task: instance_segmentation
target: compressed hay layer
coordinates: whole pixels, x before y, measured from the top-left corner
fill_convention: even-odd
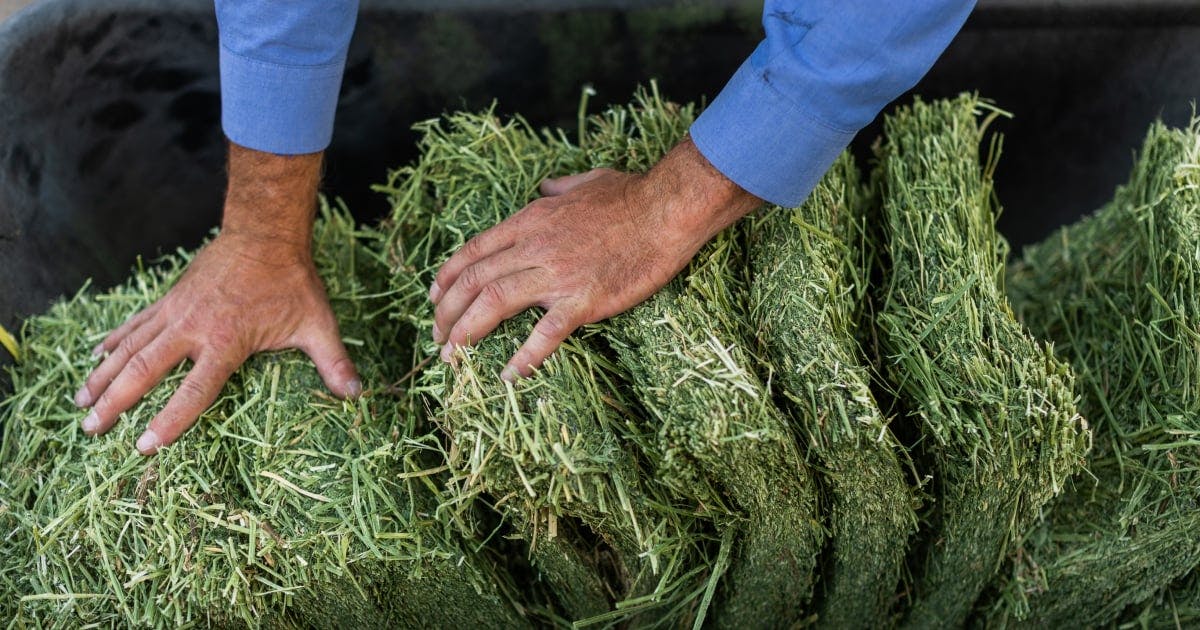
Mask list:
[[[831,559],[823,569],[824,580],[818,613],[821,625],[839,628],[876,627],[887,622],[900,576],[908,539],[916,528],[915,500],[901,465],[904,455],[870,389],[871,378],[856,340],[868,280],[870,248],[865,239],[866,200],[852,156],[843,153],[800,209],[770,208],[747,227],[752,281],[751,312],[757,337],[775,371],[774,383],[784,396],[816,466],[828,501]]]
[[[531,332],[537,314],[530,311],[506,322],[478,345],[460,353],[455,369],[436,363],[414,377],[448,439],[446,461],[452,475],[445,508],[453,512],[484,501],[508,517],[512,536],[523,539],[549,604],[565,620],[609,624],[636,617],[639,623],[694,616],[708,585],[718,546],[709,517],[701,516],[695,502],[683,502],[658,483],[651,429],[630,410],[635,404],[626,399],[623,375],[586,333],[569,339],[535,376],[510,385],[498,379],[500,368]],[[416,164],[394,174],[388,188],[396,209],[391,221],[394,305],[422,328],[423,352],[434,351],[428,340],[433,311],[425,295],[436,270],[451,252],[532,200],[541,179],[587,168],[584,152],[557,136],[537,134],[519,119],[503,123],[489,112],[457,115],[423,125],[422,155]],[[637,145],[626,119],[648,111],[677,127],[687,128],[685,118],[667,114],[668,105],[645,93],[636,112],[620,108],[581,124],[595,127],[591,155],[624,154]],[[661,133],[644,135],[661,143]]]
[[[722,556],[731,553],[728,568],[720,560],[712,570],[713,581],[728,569],[718,594],[716,625],[738,626],[750,619],[768,619],[777,626],[796,625],[806,614],[816,556],[824,539],[814,483],[797,445],[796,436],[755,373],[756,366],[749,351],[745,287],[740,285],[741,244],[735,241],[735,230],[728,230],[700,252],[688,268],[660,292],[632,310],[599,326],[614,349],[657,439],[642,447],[659,468],[658,480],[708,513],[722,540]],[[595,165],[643,173],[682,138],[693,119],[693,108],[668,105],[654,92],[640,96],[636,107],[614,109],[594,120],[584,145]]]
[[[791,427],[756,374],[746,344],[745,315],[731,262],[736,246],[731,232],[725,232],[704,249],[684,274],[641,305],[606,325],[622,365],[631,373],[635,390],[656,425],[665,458],[663,481],[685,496],[703,489],[707,495],[724,495],[740,521],[723,526],[736,529],[737,543],[716,619],[717,625],[736,627],[751,619],[768,619],[782,627],[796,626],[805,616],[817,557],[824,539],[815,488]]]
[[[1041,626],[1104,624],[1200,563],[1200,452],[1196,449],[1200,426],[1200,245],[1200,120],[1186,130],[1169,129],[1159,122],[1150,129],[1128,183],[1118,190],[1113,201],[1094,215],[1027,249],[1009,271],[1009,291],[1016,309],[1031,330],[1055,341],[1057,353],[1070,360],[1078,376],[1082,410],[1095,432],[1096,448],[1088,464],[1090,475],[1076,480],[1074,489],[1057,502],[1046,523],[1031,534],[989,615],[994,624]]]
[[[1010,548],[1080,465],[1089,437],[1074,406],[1070,371],[1017,323],[1001,289],[1006,245],[994,229],[991,181],[992,163],[980,168],[979,149],[987,122],[979,117],[1000,114],[976,98],[965,95],[953,100],[926,103],[919,100],[885,118],[880,179],[886,244],[885,277],[878,322],[887,356],[890,382],[920,427],[922,460],[933,480],[937,508],[925,533],[929,556],[920,558],[914,603],[905,623],[918,628],[959,626],[966,618],[974,602]]]
[[[309,361],[295,351],[256,356],[235,374],[216,403],[178,444],[164,449],[154,458],[143,458],[132,448],[136,437],[185,375],[179,369],[122,419],[108,435],[94,440],[81,432],[71,396],[90,368],[89,351],[105,332],[161,296],[183,269],[187,256],[173,256],[155,268],[137,272],[126,285],[95,295],[83,293],[28,321],[23,334],[25,361],[13,371],[15,392],[0,411],[2,425],[0,517],[5,532],[0,553],[0,607],[20,627],[134,626],[375,627],[521,626],[524,622],[500,591],[512,587],[486,554],[471,554],[474,543],[450,535],[430,515],[437,502],[420,450],[410,446],[425,440],[413,412],[387,387],[392,339],[406,335],[403,327],[372,316],[386,282],[382,265],[357,241],[352,221],[344,212],[325,212],[316,227],[316,261],[368,391],[355,403],[329,398]]]
[[[1182,628],[1191,628],[1200,627],[1200,575],[1194,572],[1173,584],[1159,595],[1144,604],[1134,612],[1126,615],[1119,627],[1124,628],[1137,628],[1147,630],[1178,630]]]

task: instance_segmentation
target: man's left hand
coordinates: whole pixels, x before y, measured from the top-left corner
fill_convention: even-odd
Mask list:
[[[527,340],[509,361],[501,376],[509,380],[529,375],[578,327],[617,315],[637,305],[668,283],[714,235],[762,203],[722,175],[701,156],[689,139],[683,141],[645,176],[602,169],[542,182],[541,191],[544,195],[496,226],[476,236],[442,266],[429,293],[435,306],[434,341],[443,345],[441,359],[450,361],[456,347],[477,343],[505,320],[535,305],[546,311]]]

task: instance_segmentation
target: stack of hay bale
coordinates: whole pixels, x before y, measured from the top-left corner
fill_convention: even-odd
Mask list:
[[[83,291],[26,323],[13,395],[0,406],[0,614],[22,626],[211,624],[221,626],[778,626],[869,627],[1108,623],[1123,616],[1153,625],[1197,616],[1195,523],[1196,307],[1193,269],[1200,269],[1200,132],[1153,127],[1131,181],[1108,208],[1027,252],[1007,273],[991,181],[999,143],[981,160],[988,122],[1003,113],[974,96],[902,107],[886,118],[875,172],[863,177],[851,156],[843,154],[801,208],[766,207],[717,237],[663,290],[623,315],[579,330],[531,377],[508,384],[498,374],[541,316],[536,308],[518,315],[447,365],[435,359],[428,288],[441,264],[467,241],[535,199],[541,180],[599,166],[643,172],[685,136],[696,110],[665,102],[652,86],[626,106],[581,119],[575,138],[486,112],[454,114],[419,124],[421,157],[380,186],[395,210],[380,227],[355,227],[342,209],[323,208],[316,230],[316,260],[367,391],[359,401],[334,401],[298,351],[254,357],[185,439],[147,460],[134,453],[131,441],[183,377],[178,371],[101,439],[81,434],[70,396],[91,367],[87,350],[112,327],[166,292],[189,257],[174,255],[106,292]]]

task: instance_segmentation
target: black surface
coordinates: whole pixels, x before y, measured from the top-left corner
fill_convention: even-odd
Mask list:
[[[14,329],[22,316],[42,310],[55,296],[75,290],[89,276],[101,287],[123,279],[137,255],[149,256],[181,246],[194,246],[218,220],[223,186],[223,140],[220,133],[215,21],[210,0],[48,0],[0,28],[0,321]],[[411,124],[449,109],[485,107],[495,97],[504,112],[520,111],[537,124],[573,124],[580,88],[587,82],[597,87],[593,108],[627,99],[634,86],[656,76],[666,94],[679,101],[714,95],[762,35],[756,2],[652,2],[417,2],[365,0],[349,58],[327,170],[327,191],[342,196],[364,221],[381,214],[386,204],[368,188],[413,155]],[[975,89],[1017,116],[998,125],[1008,136],[996,184],[1006,209],[1000,227],[1018,247],[1101,205],[1124,178],[1146,128],[1160,114],[1173,124],[1185,124],[1200,92],[1200,8],[1180,1],[1122,3],[984,2],[916,92],[933,97]],[[868,127],[855,143],[861,154],[878,129]]]

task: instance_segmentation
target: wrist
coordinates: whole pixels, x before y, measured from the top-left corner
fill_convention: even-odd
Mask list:
[[[266,252],[310,254],[312,241],[312,226],[315,215],[322,157],[321,153],[292,156],[275,155],[242,147],[231,142],[229,146],[229,180],[224,207],[221,236],[242,246]]]
[[[642,182],[651,198],[662,200],[657,205],[662,213],[661,219],[668,230],[693,243],[696,250],[718,233],[761,205],[763,201],[743,189],[712,166],[693,144],[690,138],[686,138],[674,148],[644,177]]]

